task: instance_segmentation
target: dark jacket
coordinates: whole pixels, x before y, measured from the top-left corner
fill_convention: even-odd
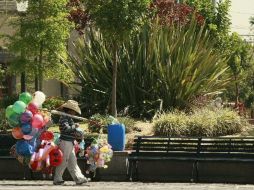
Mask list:
[[[60,137],[60,139],[68,141],[74,141],[75,139],[75,135],[76,129],[74,121],[70,117],[66,116],[61,116],[59,120]]]

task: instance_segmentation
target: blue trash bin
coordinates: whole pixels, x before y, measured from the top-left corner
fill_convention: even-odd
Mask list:
[[[108,126],[108,142],[112,147],[113,151],[123,151],[125,148],[125,128],[124,124],[111,124],[109,125]]]

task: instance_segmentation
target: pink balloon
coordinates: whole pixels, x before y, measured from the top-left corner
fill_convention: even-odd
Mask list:
[[[32,119],[32,126],[35,128],[42,128],[44,123],[44,121],[42,115],[38,114],[35,114]]]
[[[29,102],[27,109],[30,111],[34,114],[38,113],[38,109],[39,107],[36,103],[32,102],[30,104]]]
[[[34,137],[33,136],[27,135],[23,135],[23,138],[26,140],[30,140]]]

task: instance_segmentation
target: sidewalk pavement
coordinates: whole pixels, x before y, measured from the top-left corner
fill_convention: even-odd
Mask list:
[[[254,190],[254,185],[224,184],[206,184],[184,183],[152,183],[130,182],[90,182],[87,184],[80,186],[76,186],[74,182],[70,181],[65,182],[64,186],[54,186],[51,181],[37,181],[27,180],[19,181],[15,180],[11,181],[3,180],[0,183],[0,190],[44,190],[42,189],[49,190],[87,190],[144,190]]]

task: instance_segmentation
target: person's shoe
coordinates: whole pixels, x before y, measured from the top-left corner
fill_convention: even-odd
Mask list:
[[[53,184],[56,185],[63,185],[64,183],[64,181],[57,181],[55,182],[54,180]]]
[[[83,178],[75,183],[77,184],[75,185],[81,185],[88,182],[88,179],[87,178]]]

